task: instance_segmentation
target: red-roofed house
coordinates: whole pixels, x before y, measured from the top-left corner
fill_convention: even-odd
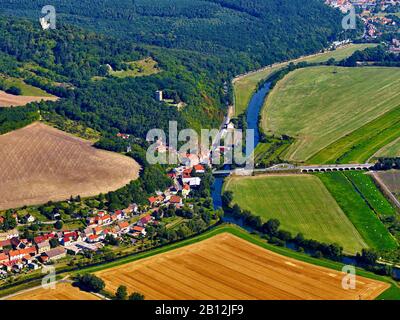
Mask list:
[[[100,237],[97,235],[93,235],[95,234],[91,235],[87,238],[87,239],[89,243],[92,243],[100,241]]]
[[[139,220],[137,224],[142,227],[144,227],[150,222],[153,220],[153,217],[149,215],[148,215],[144,217]]]
[[[139,233],[143,235],[144,236],[146,236],[146,232],[144,227],[136,226],[135,226],[132,228],[132,232],[137,233]]]
[[[102,234],[103,230],[101,227],[97,227],[93,229],[95,234],[98,235]]]
[[[4,249],[2,248],[7,247],[11,246],[11,240],[10,239],[6,240],[0,241],[0,249]]]
[[[151,206],[154,206],[159,204],[163,202],[164,200],[164,198],[161,194],[160,196],[154,197],[154,196],[149,198],[148,200]]]
[[[176,207],[180,206],[179,207],[183,205],[182,198],[178,196],[174,195],[172,196],[171,196],[170,200],[170,204],[175,205]]]
[[[42,242],[46,241],[55,237],[55,235],[50,233],[48,234],[47,234],[35,237],[34,240],[35,243],[38,244]]]
[[[182,195],[186,198],[189,194],[191,190],[190,185],[188,184],[184,184],[182,190]]]
[[[78,233],[75,231],[68,231],[64,232],[64,237],[68,237],[72,239],[72,240],[76,240],[78,237]]]
[[[36,248],[37,247],[31,246],[33,247],[28,247],[24,249],[20,250],[24,255],[26,254],[35,255],[37,253]]]
[[[100,217],[102,217],[106,215],[107,214],[103,211],[100,211],[96,214]]]
[[[194,171],[195,169],[196,173],[201,173],[199,174],[204,173],[205,173],[205,169],[203,165],[199,164],[198,164],[194,166]]]
[[[129,231],[129,227],[130,225],[127,221],[123,221],[123,222],[118,223],[118,227],[119,227],[121,233],[127,233]]]
[[[62,244],[65,246],[67,246],[71,244],[73,240],[72,241],[71,237],[65,236],[64,237],[62,241]]]
[[[149,198],[148,199],[148,200],[151,206],[156,205],[157,199],[158,198],[153,196]]]
[[[0,253],[0,264],[6,262],[10,261],[9,260],[9,256],[8,255],[4,253]]]
[[[10,261],[14,261],[22,259],[25,254],[24,252],[20,252],[23,250],[10,250],[8,254],[9,254],[9,259]]]

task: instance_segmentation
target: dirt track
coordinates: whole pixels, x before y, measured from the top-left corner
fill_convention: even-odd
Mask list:
[[[279,255],[227,233],[225,233],[195,244],[152,257],[95,273],[106,282],[106,289],[111,292],[115,292],[116,288],[122,284],[127,286],[130,292],[137,291],[145,295],[145,299],[224,299],[228,300],[245,299],[286,300],[293,299],[323,299],[345,300],[358,299],[373,299],[388,288],[389,284],[357,276],[356,290],[344,290],[341,285],[343,274],[337,271],[312,265]]]
[[[27,104],[31,102],[40,102],[41,100],[48,101],[55,101],[59,98],[55,97],[48,97],[26,96],[17,96],[5,93],[5,92],[0,90],[0,108],[3,107],[22,106]]]
[[[96,149],[89,142],[70,135],[41,123],[35,123],[24,128],[0,136],[0,209],[14,208],[26,205],[31,205],[45,203],[49,201],[66,200],[72,195],[91,196],[117,189],[138,178],[139,166],[133,159],[114,153]]]

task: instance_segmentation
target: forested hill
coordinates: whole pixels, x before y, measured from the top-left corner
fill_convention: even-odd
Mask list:
[[[171,48],[187,49],[216,54],[240,54],[255,60],[262,65],[317,51],[325,46],[328,40],[333,40],[341,32],[340,13],[325,5],[323,0],[159,0],[52,0],[52,4],[56,8],[58,20],[65,23],[75,23],[82,27],[112,34],[119,37],[132,39],[137,42]],[[28,16],[37,18],[40,14],[40,8],[49,2],[45,0],[1,0],[1,7],[8,13]]]
[[[177,120],[181,128],[190,127],[196,129],[218,127],[231,97],[224,86],[236,75],[264,65],[320,50],[341,34],[341,18],[340,13],[325,5],[322,0],[88,0],[51,0],[57,11],[57,29],[43,31],[38,21],[43,6],[48,4],[48,0],[0,0],[0,74],[20,78],[32,84],[64,98],[59,101],[43,103],[42,108],[55,111],[60,115],[85,124],[99,131],[115,133],[121,131],[143,138],[148,130],[154,128],[167,128],[169,120]],[[120,78],[110,75],[108,68],[119,71],[128,70],[131,63],[147,57],[154,59],[160,72],[145,76]],[[168,98],[176,104],[183,101],[185,107],[180,110],[173,106],[155,100],[155,90],[163,90]],[[20,17],[28,17],[32,21],[26,21]]]
[[[224,81],[228,79],[229,75],[219,59],[211,57],[204,57],[196,53],[190,55],[174,50],[161,50],[157,48],[146,48],[129,41],[119,41],[111,37],[96,34],[68,25],[61,25],[55,30],[43,32],[38,22],[0,16],[0,76],[13,77],[42,88],[63,98],[55,103],[43,103],[42,108],[56,111],[63,116],[82,122],[98,131],[109,132],[121,131],[143,138],[148,130],[155,128],[168,128],[168,120],[177,120],[181,127],[192,127],[197,128],[218,126],[223,114],[226,97],[222,90]],[[149,76],[118,78],[106,75],[107,64],[116,70],[123,70],[129,62],[140,60],[149,56],[156,62],[160,72]],[[157,101],[155,95],[155,90],[164,90],[166,95],[184,102],[186,106],[182,111]],[[101,77],[101,81],[95,81],[92,77]]]

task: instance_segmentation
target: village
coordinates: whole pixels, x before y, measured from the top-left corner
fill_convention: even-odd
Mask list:
[[[46,232],[36,236],[30,241],[21,237],[20,233],[16,228],[0,234],[0,279],[5,279],[11,275],[29,272],[40,269],[44,266],[55,263],[69,256],[73,257],[81,254],[97,252],[106,246],[110,239],[120,240],[127,239],[133,244],[140,240],[146,239],[148,226],[158,224],[161,217],[157,216],[160,208],[173,208],[178,209],[183,207],[185,202],[190,198],[192,191],[200,186],[202,181],[201,175],[206,172],[206,166],[197,162],[190,161],[169,171],[168,175],[171,179],[172,185],[164,191],[159,191],[148,199],[148,205],[144,206],[133,204],[122,210],[111,211],[94,209],[86,219],[84,229]],[[21,218],[15,214],[11,215],[18,225],[35,224],[36,218],[29,214]],[[5,217],[0,217],[0,225],[4,222]],[[188,203],[189,208],[194,205]],[[192,161],[194,157],[189,157]]]
[[[382,35],[382,31],[391,27],[395,29],[399,29],[399,22],[390,17],[391,11],[387,8],[400,8],[400,0],[384,0],[380,1],[374,0],[327,0],[326,3],[331,6],[340,9],[344,14],[350,11],[352,7],[356,8],[359,12],[359,16],[365,27],[363,38],[366,39],[376,39],[377,37]],[[396,48],[393,52],[397,54],[397,46],[392,48]]]

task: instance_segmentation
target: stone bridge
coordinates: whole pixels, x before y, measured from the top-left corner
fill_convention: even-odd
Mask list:
[[[313,172],[327,172],[338,171],[359,170],[369,170],[373,168],[374,164],[367,163],[365,164],[347,164],[329,165],[325,165],[305,166],[301,166],[297,167],[302,173]]]

